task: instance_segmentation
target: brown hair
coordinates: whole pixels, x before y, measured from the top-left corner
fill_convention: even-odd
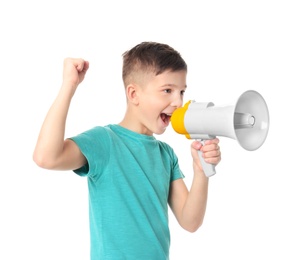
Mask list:
[[[179,53],[167,44],[158,43],[154,42],[142,42],[123,54],[123,66],[122,75],[125,87],[128,84],[132,77],[136,72],[152,72],[158,75],[168,70],[173,71],[178,71],[183,70],[187,71],[187,65]]]

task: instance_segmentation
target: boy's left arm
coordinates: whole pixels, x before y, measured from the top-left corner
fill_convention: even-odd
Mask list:
[[[171,184],[169,198],[169,204],[173,213],[181,226],[188,231],[195,232],[201,225],[203,221],[206,209],[208,190],[208,177],[204,174],[197,151],[201,149],[206,162],[216,165],[220,162],[221,158],[219,144],[219,139],[216,138],[211,140],[207,140],[204,146],[198,141],[193,142],[191,146],[191,151],[193,159],[193,165],[194,175],[190,191],[189,192],[183,180],[183,179],[174,180]]]

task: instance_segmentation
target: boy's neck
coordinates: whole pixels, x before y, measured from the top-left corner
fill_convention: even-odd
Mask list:
[[[134,117],[126,113],[124,118],[123,119],[118,125],[127,129],[134,132],[141,134],[148,135],[152,136],[153,134],[154,133],[150,133],[150,131],[138,121],[138,117]]]

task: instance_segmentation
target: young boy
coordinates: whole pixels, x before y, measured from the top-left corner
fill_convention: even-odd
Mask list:
[[[64,139],[65,125],[70,102],[78,86],[83,80],[90,64],[82,59],[67,58],[64,62],[63,84],[43,123],[34,152],[34,160],[39,167],[55,170],[72,170],[79,175],[88,177],[90,214],[91,260],[123,259],[138,260],[156,260],[169,259],[170,234],[168,224],[168,204],[182,228],[192,232],[196,231],[202,224],[206,209],[208,186],[208,180],[203,171],[196,151],[201,150],[207,162],[216,165],[221,159],[218,139],[210,140],[203,146],[198,141],[192,142],[191,148],[194,176],[189,192],[183,180],[184,176],[180,170],[177,157],[169,145],[154,138],[153,134],[163,134],[169,124],[171,115],[175,109],[182,106],[186,83],[187,65],[178,52],[166,44],[151,42],[143,42],[123,54],[123,78],[127,100],[127,108],[123,120],[118,124],[110,124],[106,126],[98,126],[72,138]]]

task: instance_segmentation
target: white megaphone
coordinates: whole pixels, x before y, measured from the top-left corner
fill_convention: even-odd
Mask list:
[[[211,102],[206,102],[204,103],[192,101],[187,102],[184,106],[175,110],[171,118],[172,127],[177,133],[185,135],[189,139],[196,139],[201,141],[213,139],[217,136],[222,136],[231,138],[237,140],[244,149],[251,151],[258,149],[264,142],[267,136],[269,127],[269,115],[268,108],[264,99],[259,93],[253,90],[248,90],[242,94],[234,105],[220,106],[222,107],[216,106]],[[209,177],[216,173],[214,165],[205,162],[200,151],[199,150],[199,155],[205,175]]]

